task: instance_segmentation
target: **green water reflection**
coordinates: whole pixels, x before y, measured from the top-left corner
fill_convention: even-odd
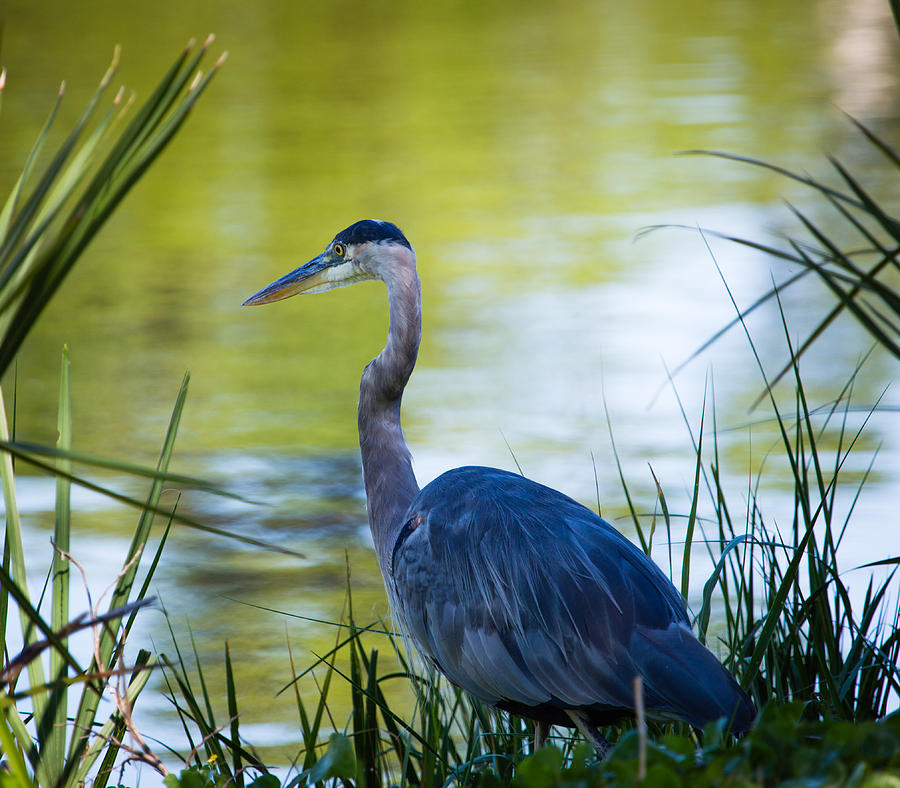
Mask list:
[[[189,617],[202,656],[217,660],[226,636],[238,656],[245,723],[282,723],[263,735],[272,744],[296,740],[289,700],[273,706],[272,695],[289,677],[284,626],[297,653],[323,652],[336,635],[330,628],[279,618],[232,599],[332,621],[342,612],[346,549],[352,567],[357,611],[374,618],[385,613],[383,590],[368,544],[356,452],[355,407],[359,372],[381,346],[386,325],[384,294],[376,284],[250,311],[238,305],[259,287],[317,253],[335,232],[360,217],[390,218],[403,227],[417,249],[424,286],[425,332],[418,369],[406,398],[405,421],[422,483],[447,467],[471,462],[514,467],[507,443],[526,472],[587,502],[596,499],[593,452],[605,515],[620,515],[622,498],[607,438],[601,391],[605,387],[624,465],[647,509],[652,507],[649,460],[677,505],[694,474],[690,445],[671,395],[647,409],[668,364],[677,363],[732,315],[701,240],[671,231],[631,243],[639,227],[662,222],[698,223],[759,237],[787,221],[780,199],[803,193],[771,174],[702,158],[671,157],[673,151],[696,148],[726,149],[822,172],[821,151],[839,151],[878,180],[879,168],[834,105],[891,129],[893,25],[878,3],[754,2],[403,2],[127,4],[44,2],[7,4],[2,55],[9,74],[0,121],[0,178],[10,185],[63,77],[68,80],[67,118],[73,118],[102,72],[115,43],[123,44],[121,78],[144,96],[188,35],[215,31],[230,60],[176,142],[123,206],[54,302],[19,357],[17,417],[18,435],[47,442],[55,439],[56,371],[63,342],[72,349],[77,449],[152,462],[184,369],[193,374],[176,469],[210,477],[272,506],[243,509],[189,493],[183,504],[194,516],[305,552],[300,562],[180,530],[173,538],[158,589],[180,626]],[[698,414],[708,365],[714,365],[720,423],[743,424],[760,383],[742,339],[735,335],[687,370],[678,383],[692,416]],[[820,401],[833,397],[867,340],[853,324],[844,323],[808,369],[811,394]],[[897,492],[897,424],[874,422],[870,442],[885,442],[864,522],[882,523]],[[123,533],[132,516],[99,505],[78,516],[87,560],[100,575],[110,560],[101,543]],[[721,244],[716,252],[745,303],[770,283],[770,265]],[[857,384],[860,402],[871,402],[896,372],[895,362],[875,356]],[[787,296],[798,333],[829,298],[811,286]],[[746,438],[737,434],[721,448],[733,483],[741,491],[748,463]],[[28,518],[36,551],[47,543],[50,505],[37,485]],[[753,326],[758,345],[773,359],[784,353],[780,324],[769,316]],[[159,616],[148,625],[155,641],[168,637]],[[162,730],[179,736],[161,708]]]

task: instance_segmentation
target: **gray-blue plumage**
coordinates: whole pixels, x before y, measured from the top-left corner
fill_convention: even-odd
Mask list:
[[[539,745],[548,724],[577,725],[602,753],[608,745],[595,729],[634,712],[634,678],[643,678],[645,708],[653,712],[682,719],[697,727],[724,716],[735,733],[748,729],[755,713],[751,701],[715,657],[691,633],[683,599],[654,563],[606,522],[564,494],[511,473],[491,468],[465,467],[444,473],[420,491],[400,423],[402,395],[416,361],[421,332],[421,300],[414,248],[394,223],[365,219],[338,233],[322,254],[259,291],[244,303],[264,304],[304,292],[315,293],[369,279],[382,280],[387,287],[390,321],[385,349],[364,369],[360,385],[358,425],[369,521],[376,552],[395,620],[424,656],[454,683],[490,704],[537,720],[535,742]]]
[[[721,716],[732,721],[732,730],[747,730],[755,712],[743,692],[717,659],[693,636],[681,596],[657,566],[619,532],[587,508],[555,490],[506,471],[482,467],[464,467],[446,472],[422,489],[412,503],[391,557],[395,599],[412,637],[439,670],[454,683],[490,704],[553,724],[572,725],[564,709],[585,711],[593,725],[606,725],[633,713],[633,676],[642,676],[646,709],[700,726]]]

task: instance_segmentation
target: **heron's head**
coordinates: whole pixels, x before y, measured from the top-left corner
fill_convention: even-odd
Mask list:
[[[243,305],[255,305],[269,303],[302,293],[316,293],[370,279],[386,279],[393,265],[414,263],[413,251],[409,242],[397,226],[389,222],[378,220],[362,220],[339,232],[322,253],[305,264],[268,285],[245,301]]]

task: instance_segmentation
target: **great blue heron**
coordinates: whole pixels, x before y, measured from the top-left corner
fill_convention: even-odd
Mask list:
[[[370,528],[395,620],[425,657],[453,683],[491,705],[536,720],[535,746],[540,746],[550,725],[577,726],[602,753],[608,745],[596,729],[635,713],[633,678],[641,677],[646,711],[681,719],[697,727],[723,717],[732,732],[746,732],[756,714],[753,705],[728,671],[693,635],[682,597],[652,560],[595,513],[563,494],[516,474],[488,467],[463,467],[448,471],[419,490],[401,426],[401,398],[417,358],[421,329],[420,288],[414,249],[398,227],[386,221],[362,220],[339,232],[320,255],[256,293],[245,304],[264,304],[302,293],[314,293],[375,278],[386,283],[391,320],[384,350],[364,369],[360,387],[358,426]]]

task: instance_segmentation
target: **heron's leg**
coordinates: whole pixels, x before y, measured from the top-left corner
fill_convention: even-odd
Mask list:
[[[587,715],[582,712],[575,710],[565,710],[567,714],[587,741],[592,744],[601,759],[605,758],[611,749],[611,745],[599,732],[595,726],[590,723]]]
[[[542,721],[535,721],[535,730],[533,751],[536,751],[542,748],[545,744],[550,728],[549,724]]]

